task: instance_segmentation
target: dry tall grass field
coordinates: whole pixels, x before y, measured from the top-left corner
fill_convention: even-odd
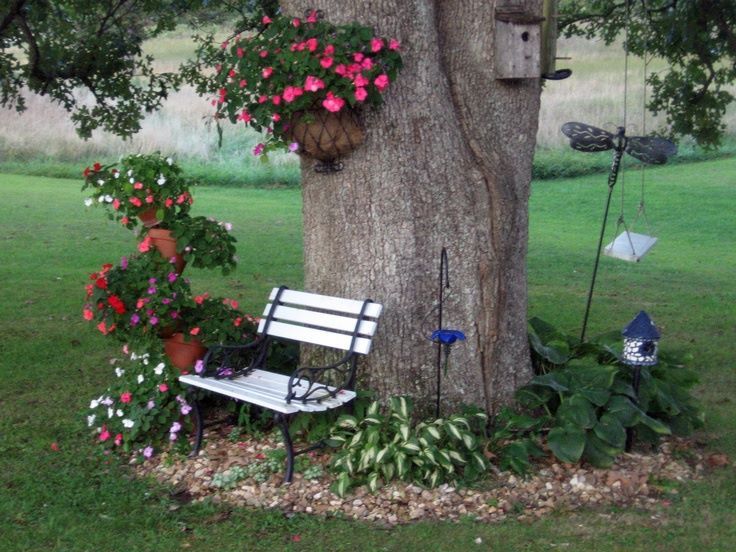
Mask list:
[[[206,124],[212,109],[207,99],[199,97],[189,88],[170,96],[162,110],[148,117],[137,135],[126,142],[108,133],[96,132],[91,140],[85,141],[78,138],[65,111],[42,97],[32,96],[28,98],[29,109],[21,115],[9,110],[0,110],[0,160],[42,158],[86,162],[93,158],[110,159],[132,152],[160,151],[175,154],[181,159],[192,158],[204,161],[213,161],[227,156],[246,157],[259,138],[256,133],[225,125],[225,149],[217,149],[217,131]],[[564,148],[565,141],[558,128],[566,121],[578,120],[613,130],[624,122],[624,101],[626,97],[626,121],[629,134],[638,134],[655,129],[660,122],[650,115],[643,116],[644,65],[641,60],[631,57],[628,63],[628,83],[625,77],[625,56],[620,46],[607,47],[599,42],[571,39],[560,41],[557,54],[571,59],[558,62],[558,67],[570,67],[574,76],[564,81],[547,81],[544,86],[538,138],[539,148]],[[171,70],[191,52],[192,44],[184,30],[160,38],[148,45],[148,51],[157,58],[159,70]],[[736,135],[736,106],[732,106],[727,117],[728,132]],[[663,69],[662,63],[653,62],[646,68],[649,72]],[[277,158],[276,163],[295,163],[294,156]]]

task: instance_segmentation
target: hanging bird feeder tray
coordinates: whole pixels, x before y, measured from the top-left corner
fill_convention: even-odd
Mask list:
[[[606,245],[603,252],[607,256],[631,262],[639,262],[657,242],[657,238],[643,234],[631,232],[627,230],[618,235],[613,241]]]

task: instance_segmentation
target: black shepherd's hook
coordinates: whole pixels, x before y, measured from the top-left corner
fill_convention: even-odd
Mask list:
[[[443,329],[443,312],[444,290],[450,288],[449,273],[449,266],[447,251],[444,246],[441,251],[441,255],[439,273],[438,322],[437,329]],[[436,390],[436,418],[439,418],[440,411],[441,377],[442,351],[443,346],[440,341],[437,351],[437,368],[436,377],[437,381]]]

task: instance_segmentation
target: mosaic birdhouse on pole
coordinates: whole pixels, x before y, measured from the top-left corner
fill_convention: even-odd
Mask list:
[[[659,331],[649,316],[645,311],[640,311],[638,315],[626,326],[622,332],[624,339],[623,355],[622,360],[626,364],[632,366],[651,366],[657,363],[658,340],[660,339],[660,335]]]

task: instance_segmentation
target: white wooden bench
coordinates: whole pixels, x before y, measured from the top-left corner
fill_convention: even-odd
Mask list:
[[[299,412],[319,412],[339,407],[351,401],[356,395],[354,389],[358,355],[368,355],[382,309],[381,305],[370,300],[360,301],[291,290],[281,287],[272,290],[257,331],[258,338],[252,343],[241,345],[218,345],[210,347],[203,360],[204,370],[198,375],[185,375],[178,378],[182,383],[274,411],[275,420],[283,435],[287,456],[285,482],[291,482],[295,456],[314,449],[317,445],[295,452],[289,432],[289,422]],[[342,358],[333,364],[316,367],[297,367],[290,376],[269,371],[267,366],[270,347],[273,340],[283,340],[320,346],[341,351]],[[195,453],[201,445],[202,426],[201,418],[196,422]],[[194,409],[199,417],[198,406]]]

